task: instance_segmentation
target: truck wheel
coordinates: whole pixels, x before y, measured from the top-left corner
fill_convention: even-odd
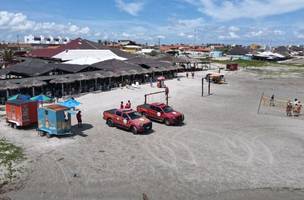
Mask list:
[[[107,125],[110,127],[114,127],[114,124],[112,120],[110,119],[107,120]]]
[[[46,137],[49,138],[53,137],[48,133],[46,133]]]
[[[142,112],[142,115],[147,118],[148,118],[147,114],[144,112]]]
[[[134,126],[133,127],[132,125],[131,130],[133,134],[137,134],[138,132],[137,128]]]
[[[170,121],[167,119],[165,119],[164,122],[167,126],[170,126]]]

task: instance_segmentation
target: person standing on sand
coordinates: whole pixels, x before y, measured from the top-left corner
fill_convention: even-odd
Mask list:
[[[78,112],[76,116],[78,124],[78,128],[82,127],[82,118],[81,111],[78,111]]]
[[[300,116],[302,106],[300,101],[297,101],[297,102],[294,107],[293,109],[293,113],[295,117],[299,117],[299,114]]]
[[[125,106],[125,109],[130,109],[131,107],[131,103],[129,99]]]
[[[169,94],[169,89],[166,85],[165,90],[165,94],[168,98]]]
[[[299,102],[297,98],[295,98],[293,104],[294,107],[297,103],[298,105],[298,101]]]
[[[121,101],[120,108],[120,109],[124,109],[124,105],[123,101]]]
[[[270,99],[270,106],[274,106],[273,107],[275,106],[275,102],[274,97],[275,99],[274,95],[275,94],[273,94]]]
[[[187,71],[186,74],[187,79],[189,75]]]
[[[292,116],[292,110],[293,106],[292,105],[291,100],[288,100],[286,108],[286,112],[287,116]]]

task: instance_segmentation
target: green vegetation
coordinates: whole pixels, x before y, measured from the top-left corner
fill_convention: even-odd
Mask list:
[[[237,60],[230,61],[230,60],[225,61],[221,61],[213,60],[212,62],[223,64],[235,63],[239,64],[240,67],[257,67],[270,66],[277,65],[277,63],[265,61],[253,60],[242,60],[241,59]]]
[[[8,142],[6,139],[2,138],[1,140],[0,138],[0,169],[4,171],[3,177],[0,177],[1,178],[0,181],[2,185],[7,182],[11,182],[16,175],[16,172],[20,171],[14,166],[19,162],[20,162],[25,159],[25,154],[24,156],[22,148],[16,146]]]
[[[3,55],[2,56],[4,61],[9,64],[13,62],[12,61],[14,60],[14,52],[11,50],[4,50]]]
[[[284,66],[289,67],[304,67],[304,65],[300,65],[284,63],[280,63],[267,61],[253,60],[244,60],[238,59],[240,60],[232,60],[234,61],[226,60],[222,61],[218,60],[212,60],[211,62],[215,63],[224,64],[235,63],[239,64],[240,67],[245,67],[243,68],[250,67],[268,67],[266,66],[280,67]]]

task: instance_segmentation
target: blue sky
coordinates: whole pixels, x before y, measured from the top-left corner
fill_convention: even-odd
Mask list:
[[[0,0],[0,40],[15,41],[17,34],[21,36],[30,34],[39,35],[67,36],[71,38],[81,37],[95,40],[99,39],[107,40],[130,39],[151,44],[156,43],[160,37],[162,43],[235,43],[243,44],[258,43],[271,45],[284,44],[304,44],[304,0],[89,0],[85,1],[67,0]]]

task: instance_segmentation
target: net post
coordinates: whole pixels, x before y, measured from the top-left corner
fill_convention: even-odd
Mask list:
[[[204,78],[202,78],[202,96],[204,96]]]
[[[260,112],[260,111],[262,100],[264,96],[264,91],[261,96],[258,108],[257,114],[261,113]]]
[[[208,81],[208,95],[211,95],[211,78],[209,76]]]

